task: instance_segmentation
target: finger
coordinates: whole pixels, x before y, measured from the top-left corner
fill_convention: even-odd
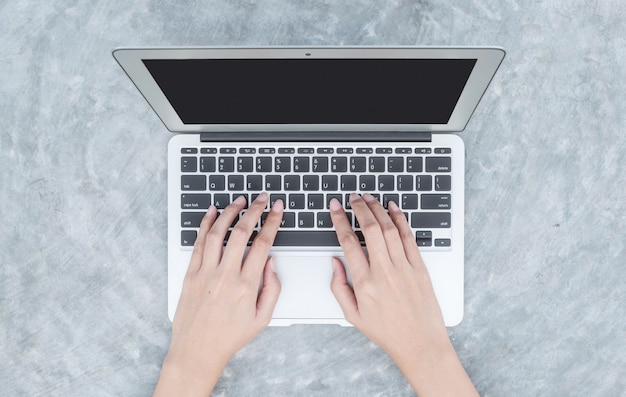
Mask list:
[[[239,220],[233,228],[231,232],[223,254],[222,263],[235,263],[238,265],[232,267],[240,271],[244,253],[251,235],[254,230],[257,226],[260,218],[267,205],[268,197],[267,193],[261,193],[252,203],[244,215]]]
[[[388,208],[391,218],[398,230],[402,243],[404,252],[410,264],[415,267],[418,266],[425,268],[419,249],[416,243],[415,236],[412,231],[404,214],[394,202],[389,202]]]
[[[392,259],[392,263],[398,264],[407,262],[406,256],[404,253],[403,244],[396,226],[387,212],[380,202],[373,196],[369,194],[363,195],[363,199],[366,203],[378,222],[380,228],[386,244],[389,257]]]
[[[226,234],[230,226],[235,218],[244,207],[246,201],[244,197],[240,196],[224,209],[222,213],[215,221],[207,234],[203,255],[203,268],[207,266],[207,269],[215,268],[220,262],[222,255],[222,251]]]
[[[345,256],[347,265],[354,280],[359,280],[363,278],[369,269],[369,262],[362,248],[359,240],[351,226],[345,213],[341,205],[337,199],[332,199],[329,204],[332,222],[337,235],[337,238]]]
[[[382,261],[390,261],[388,251],[381,228],[376,218],[363,198],[355,193],[350,194],[350,203],[354,213],[359,223],[362,232],[365,239],[366,245],[368,251],[369,257],[375,259],[374,261],[370,261],[370,263],[379,263]]]
[[[205,246],[207,233],[214,223],[217,217],[217,210],[215,206],[211,204],[201,222],[199,230],[194,245],[192,254],[187,272],[190,274],[196,272],[201,268],[204,248]]]
[[[333,273],[331,283],[331,290],[335,297],[347,320],[354,325],[357,320],[358,322],[358,306],[356,297],[353,290],[348,283],[346,274],[343,265],[339,259],[335,257],[332,258]]]
[[[244,262],[242,271],[246,277],[250,277],[258,281],[269,253],[272,246],[283,216],[284,204],[281,199],[275,201],[261,229],[255,238]]]
[[[266,326],[271,320],[274,309],[280,293],[281,287],[280,281],[275,271],[273,260],[273,258],[269,258],[265,263],[263,278],[263,286],[257,300],[257,319],[261,327]]]

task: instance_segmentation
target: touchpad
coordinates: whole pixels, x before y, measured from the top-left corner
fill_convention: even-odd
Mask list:
[[[274,256],[276,271],[281,283],[281,292],[273,314],[273,319],[343,319],[344,315],[331,291],[330,286],[332,275],[332,256]],[[344,258],[339,258],[345,263]]]

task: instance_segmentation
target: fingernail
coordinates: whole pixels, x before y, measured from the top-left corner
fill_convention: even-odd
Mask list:
[[[338,200],[336,198],[332,198],[329,204],[330,211],[337,211],[341,209],[342,207]]]
[[[394,201],[389,201],[388,204],[388,209],[392,211],[397,211],[400,209]]]
[[[351,202],[360,198],[360,197],[361,196],[356,193],[351,193],[349,198],[350,202]]]
[[[338,263],[338,259],[332,256],[331,261],[333,272],[334,274],[338,269],[339,264]]]
[[[216,207],[214,205],[210,205],[207,210],[206,214],[207,216],[212,214],[216,211]]]
[[[368,193],[366,193],[366,194],[362,196],[363,200],[364,200],[369,203],[376,200],[374,196],[373,196]]]
[[[279,199],[275,201],[275,202],[271,209],[271,210],[275,212],[279,212],[283,210],[285,208],[281,199]]]
[[[240,205],[241,205],[245,204],[246,200],[244,196],[238,196],[233,202],[233,204]]]
[[[256,197],[255,201],[261,202],[265,202],[268,201],[268,195],[264,192],[263,192]]]
[[[270,270],[275,273],[276,273],[275,263],[274,262],[273,257],[271,257],[269,258],[269,262]]]

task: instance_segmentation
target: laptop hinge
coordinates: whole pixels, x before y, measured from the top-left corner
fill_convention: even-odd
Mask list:
[[[398,131],[383,131],[335,132],[306,132],[302,131],[288,132],[264,132],[201,132],[200,139],[203,142],[336,142],[343,141],[366,142],[430,142],[432,139],[432,132]]]

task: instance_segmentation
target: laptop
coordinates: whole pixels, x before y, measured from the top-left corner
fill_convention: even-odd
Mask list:
[[[222,209],[241,193],[251,200],[265,190],[272,201],[283,199],[286,211],[271,252],[283,287],[270,325],[315,324],[349,325],[329,288],[332,275],[331,256],[343,257],[329,216],[328,203],[335,196],[344,206],[354,230],[362,241],[358,220],[350,210],[347,197],[353,192],[374,194],[385,206],[393,199],[406,215],[428,270],[447,326],[458,325],[463,318],[464,294],[464,143],[456,133],[464,129],[504,57],[504,50],[493,47],[216,47],[208,48],[127,48],[114,50],[112,54],[165,125],[174,134],[168,144],[168,316],[173,319],[200,221],[210,203]]]

